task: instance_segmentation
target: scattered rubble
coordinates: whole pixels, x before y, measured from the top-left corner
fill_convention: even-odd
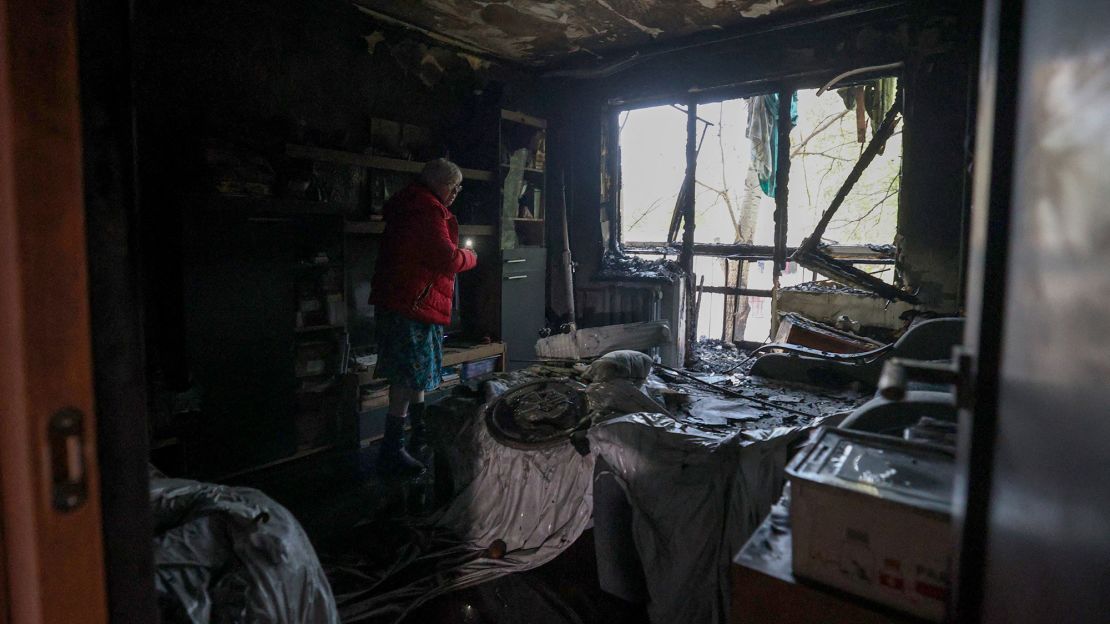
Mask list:
[[[657,281],[673,283],[684,273],[676,261],[667,259],[647,260],[637,256],[627,255],[609,250],[605,253],[602,259],[600,267],[594,279],[610,281]]]
[[[697,361],[687,369],[696,372],[721,374],[735,371],[747,358],[747,352],[740,350],[733,344],[716,339],[704,339],[696,342],[693,349]]]
[[[876,294],[863,290],[844,285],[833,281],[822,280],[802,283],[794,286],[781,287],[781,291],[800,292],[820,294],[827,294],[836,293],[856,296],[879,297]]]

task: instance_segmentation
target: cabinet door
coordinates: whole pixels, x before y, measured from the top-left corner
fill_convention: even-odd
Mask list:
[[[283,217],[253,217],[206,212],[193,220],[186,241],[185,289],[186,327],[190,372],[201,393],[204,443],[201,457],[191,458],[207,476],[279,459],[294,453],[296,445],[293,409],[295,405],[294,350],[293,330],[295,322],[294,266],[298,227],[294,219]]]
[[[527,366],[529,361],[536,358],[534,346],[540,331],[546,324],[545,312],[546,248],[519,248],[504,251],[502,257],[502,297],[501,304],[502,338],[507,344],[509,369],[513,370]]]

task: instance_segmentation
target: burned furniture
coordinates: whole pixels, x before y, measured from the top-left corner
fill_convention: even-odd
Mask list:
[[[869,387],[877,387],[884,361],[892,357],[925,360],[945,360],[951,357],[952,348],[962,342],[964,322],[963,318],[939,318],[922,321],[914,325],[896,342],[862,353],[838,354],[782,343],[774,343],[758,348],[752,355],[760,355],[751,369],[751,374],[781,381],[808,383],[824,386],[841,387],[857,382]],[[782,351],[782,353],[772,353],[768,351]]]

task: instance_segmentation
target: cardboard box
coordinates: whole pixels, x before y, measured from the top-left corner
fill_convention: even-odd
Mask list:
[[[791,518],[793,541],[793,573],[938,623],[944,617],[950,582],[953,541],[950,514],[955,461],[949,448],[907,442],[896,438],[837,429],[821,430],[813,447],[796,458],[788,468],[791,484]]]

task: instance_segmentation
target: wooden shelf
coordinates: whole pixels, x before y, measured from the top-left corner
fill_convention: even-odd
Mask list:
[[[293,158],[303,158],[312,160],[407,173],[420,173],[425,163],[420,162],[373,155],[355,153],[329,149],[291,144],[286,144],[286,155]],[[494,177],[492,172],[483,170],[461,168],[464,179],[468,179],[480,181],[490,181]]]
[[[502,109],[501,114],[502,119],[535,127],[543,129],[547,129],[547,124],[546,120],[531,116],[524,113]]]
[[[505,355],[505,343],[496,342],[486,345],[481,345],[465,348],[444,348],[442,365],[445,367],[458,365],[467,362]],[[374,370],[372,366],[369,370],[357,372],[359,385],[365,385],[373,381]],[[378,392],[387,392],[388,388],[384,388]]]
[[[372,395],[367,401],[363,402],[360,399],[359,412],[363,413],[377,409],[387,407],[389,402],[388,395],[388,387],[385,387]],[[456,379],[449,381],[445,381],[435,390],[430,392],[439,392],[447,390],[455,386],[459,385],[460,381]]]
[[[343,204],[269,196],[250,196],[230,195],[214,193],[206,196],[202,195],[196,199],[206,209],[224,212],[265,213],[289,215],[339,215],[353,212],[354,207]]]
[[[504,343],[497,342],[486,345],[482,345],[466,348],[445,348],[443,352],[443,366],[453,366],[461,363],[484,359],[491,357],[502,355],[505,353],[505,348]]]
[[[362,234],[379,235],[385,232],[385,221],[348,221],[344,228],[346,233],[351,234]],[[459,225],[459,236],[496,236],[496,226],[490,225]]]

